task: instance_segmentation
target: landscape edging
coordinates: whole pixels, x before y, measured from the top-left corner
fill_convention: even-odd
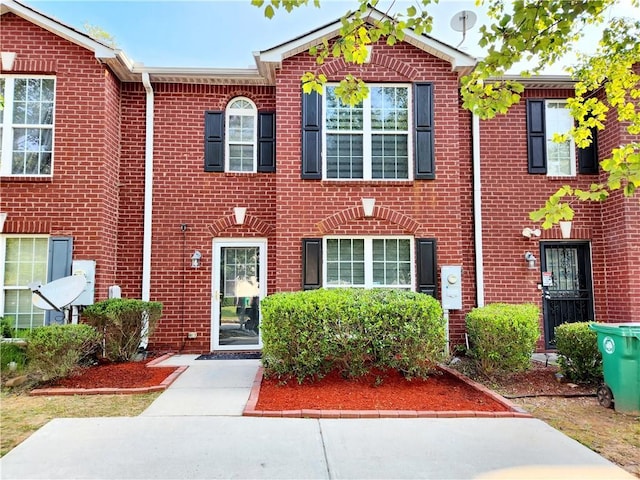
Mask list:
[[[186,366],[178,366],[175,371],[169,375],[158,385],[147,387],[123,388],[113,387],[85,389],[79,388],[54,387],[50,388],[39,388],[31,390],[29,396],[59,396],[82,395],[96,395],[119,394],[137,394],[157,392],[166,390],[188,367]],[[150,368],[159,367],[161,362],[173,356],[173,353],[168,353],[150,361],[146,366]]]
[[[262,380],[264,372],[264,367],[260,366],[253,382],[249,399],[243,412],[243,416],[258,417],[315,418],[339,418],[343,419],[354,418],[468,418],[472,417],[479,418],[533,418],[532,415],[495,392],[461,374],[443,366],[438,367],[451,374],[471,387],[480,391],[512,411],[504,412],[464,411],[428,411],[406,410],[288,410],[281,411],[269,410],[256,410]]]

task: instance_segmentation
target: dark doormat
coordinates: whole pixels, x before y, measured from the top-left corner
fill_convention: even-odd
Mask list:
[[[213,353],[200,355],[196,360],[228,360],[251,359],[261,359],[261,352],[215,352]]]

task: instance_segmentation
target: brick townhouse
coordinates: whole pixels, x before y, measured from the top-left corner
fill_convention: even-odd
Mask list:
[[[393,46],[374,44],[367,63],[355,69],[336,59],[317,67],[307,48],[337,35],[338,21],[255,55],[255,69],[150,68],[133,64],[127,56],[19,1],[0,1],[1,89],[4,99],[1,121],[0,310],[21,329],[63,320],[60,313],[33,307],[30,282],[47,282],[84,271],[88,287],[70,307],[67,321],[77,321],[84,305],[116,295],[163,302],[165,312],[149,348],[191,352],[260,349],[259,301],[274,292],[342,286],[407,288],[436,296],[446,308],[452,344],[464,342],[464,316],[473,307],[495,302],[533,302],[541,307],[539,350],[553,349],[553,326],[574,320],[640,321],[640,203],[617,194],[604,204],[578,204],[570,234],[563,236],[558,227],[539,233],[527,216],[565,182],[584,187],[604,178],[597,161],[629,137],[613,114],[592,148],[579,152],[572,143],[557,146],[547,141],[570,122],[564,101],[573,94],[569,77],[526,78],[523,98],[507,115],[482,122],[460,107],[459,78],[474,67],[476,58],[432,38],[408,32],[404,41]],[[370,85],[370,97],[355,108],[338,101],[333,83],[354,72]],[[308,70],[324,73],[330,80],[323,95],[302,95],[299,78]]]

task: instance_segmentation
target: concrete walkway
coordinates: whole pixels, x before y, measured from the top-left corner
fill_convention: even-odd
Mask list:
[[[443,479],[484,478],[634,478],[600,456],[540,421],[526,418],[390,419],[312,419],[258,418],[239,416],[248,398],[259,360],[195,360],[195,356],[184,355],[171,357],[164,365],[189,365],[188,369],[137,418],[112,418],[57,419],[50,422],[0,460],[0,479],[155,479],[264,478],[275,479],[420,478]]]

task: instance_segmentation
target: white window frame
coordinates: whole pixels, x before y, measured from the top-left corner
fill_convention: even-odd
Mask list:
[[[49,235],[9,234],[0,235],[0,316],[4,316],[6,303],[5,290],[24,290],[29,289],[28,285],[13,286],[9,289],[5,284],[5,268],[6,258],[7,238],[19,238],[32,239],[43,238],[48,240],[47,245],[47,269],[48,270],[48,256],[50,237]],[[39,279],[32,279],[46,283],[48,272],[46,270],[45,274],[45,278]],[[42,325],[44,325],[46,321],[46,312],[43,311],[43,321]],[[40,325],[33,325],[34,328]],[[33,309],[38,309],[34,305]]]
[[[408,173],[407,178],[397,178],[393,179],[385,178],[372,178],[372,135],[375,133],[384,133],[384,131],[373,131],[371,128],[371,97],[367,96],[363,101],[363,178],[329,178],[327,175],[327,133],[332,133],[327,131],[327,113],[326,98],[327,88],[337,86],[337,84],[330,83],[325,85],[322,100],[322,180],[351,182],[358,181],[406,182],[412,180],[414,176],[413,169],[413,143],[414,139],[413,128],[413,92],[412,85],[407,83],[367,83],[367,88],[384,87],[407,88],[407,151]],[[400,131],[388,132],[390,134],[403,134],[406,132]]]
[[[323,285],[327,288],[342,288],[347,287],[371,289],[372,288],[404,289],[414,291],[415,289],[416,268],[415,249],[415,237],[404,235],[370,236],[333,235],[323,237],[323,253],[322,259]],[[329,285],[327,279],[327,241],[332,239],[345,240],[364,240],[364,285]],[[411,283],[406,285],[378,285],[373,283],[373,240],[409,240],[410,244],[410,273]]]
[[[550,105],[563,105],[570,120],[571,116],[567,107],[567,101],[560,99],[549,99],[545,101],[545,145],[547,161],[547,176],[558,177],[576,177],[576,147],[573,138],[569,138],[567,141],[569,145],[569,155],[570,173],[557,173],[557,169],[552,171],[551,164],[552,158],[549,151],[549,143],[552,143],[554,134],[563,134],[568,132],[566,131],[554,131],[549,122],[549,112],[552,110],[560,110],[560,108],[553,107]]]
[[[257,169],[258,123],[257,125],[258,115],[257,107],[254,102],[247,97],[239,96],[230,100],[225,110],[225,172],[234,173],[256,173]],[[230,116],[239,114],[233,112],[247,112],[240,115],[253,118],[253,137],[251,142],[232,142],[229,135],[230,123]],[[230,145],[252,145],[252,170],[232,170],[230,166]],[[245,109],[233,109],[232,106],[236,101],[246,101],[252,106],[251,115],[247,113],[251,110]]]
[[[43,177],[48,178],[53,176],[54,171],[55,137],[55,131],[56,119],[55,117],[57,93],[56,95],[57,84],[55,76],[47,75],[4,75],[0,75],[0,77],[5,81],[4,92],[0,92],[4,97],[4,108],[2,120],[0,123],[0,130],[2,130],[2,139],[0,165],[0,176],[25,177]],[[53,79],[54,83],[53,117],[51,125],[41,124],[18,124],[18,127],[13,122],[15,79]],[[52,141],[51,164],[50,173],[46,174],[37,173],[35,174],[16,174],[12,173],[13,142],[14,134],[14,128],[35,128],[42,129],[50,128],[52,132]]]

